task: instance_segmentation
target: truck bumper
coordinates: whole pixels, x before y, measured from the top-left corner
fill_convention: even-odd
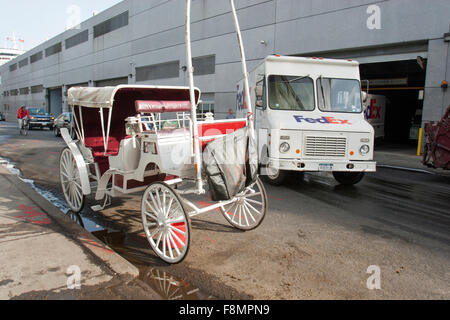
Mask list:
[[[325,171],[348,172],[376,172],[376,161],[354,161],[318,160],[299,160],[294,159],[290,160],[282,159],[275,159],[269,158],[269,168],[291,171],[299,171],[316,172]]]

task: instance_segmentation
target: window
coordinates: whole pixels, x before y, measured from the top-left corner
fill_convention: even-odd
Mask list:
[[[179,60],[170,62],[159,64],[136,68],[136,81],[140,82],[142,81],[162,79],[173,78],[178,78],[179,76],[180,64]]]
[[[19,89],[20,95],[28,95],[29,93],[29,88],[27,87],[23,88],[21,88]]]
[[[207,113],[211,113],[214,114],[215,112],[215,102],[213,101],[204,101],[198,105],[197,118],[198,120],[202,120],[205,119]]]
[[[10,95],[13,96],[17,96],[18,94],[18,90],[16,89],[12,89],[14,90],[10,90]]]
[[[95,86],[98,87],[117,86],[123,84],[128,84],[128,77],[124,77],[122,78],[110,79],[100,80],[95,82]],[[89,85],[84,85],[87,86]]]
[[[19,62],[19,68],[21,68],[27,65],[28,65],[28,58],[27,58],[25,59],[24,59],[20,61]]]
[[[322,111],[333,112],[362,113],[361,90],[360,81],[353,79],[340,79],[322,78],[322,77],[317,80],[318,96],[319,109]]]
[[[11,72],[12,72],[16,70],[17,68],[17,64],[16,63],[9,66],[10,73]]]
[[[215,55],[210,55],[212,56],[208,56],[193,58],[194,75],[198,75],[196,76],[203,75],[214,74],[215,72]]]
[[[309,77],[287,76],[271,75],[269,78],[269,108],[276,110],[309,111],[315,110],[314,91],[314,81]]]
[[[43,52],[41,51],[31,56],[30,57],[30,63],[34,63],[42,59],[43,57]]]
[[[88,33],[88,29],[84,31],[79,33],[65,40],[65,48],[68,49],[78,45],[82,43],[87,42],[89,37]]]
[[[94,38],[96,38],[103,35],[118,29],[127,25],[128,25],[129,21],[129,12],[127,11],[123,13],[110,19],[103,22],[95,26],[94,27]]]
[[[31,92],[32,94],[36,93],[40,93],[43,92],[43,85],[35,85],[37,86],[32,86],[31,88]]]
[[[56,54],[62,51],[62,46],[61,42],[58,43],[50,47],[45,50],[45,56],[48,57],[52,55]]]

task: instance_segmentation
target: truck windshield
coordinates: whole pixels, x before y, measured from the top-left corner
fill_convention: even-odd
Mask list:
[[[309,77],[287,76],[271,75],[269,78],[269,108],[277,110],[311,111],[315,109],[314,94],[314,81]]]
[[[362,112],[361,94],[360,81],[353,79],[334,79],[321,77],[317,80],[318,96],[318,102],[320,111],[333,112],[360,113]]]

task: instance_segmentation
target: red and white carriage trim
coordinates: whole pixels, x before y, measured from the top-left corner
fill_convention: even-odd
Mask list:
[[[261,225],[267,210],[267,196],[263,185],[259,179],[232,199],[215,203],[206,207],[199,207],[185,197],[189,194],[204,194],[204,177],[202,173],[202,151],[207,142],[247,126],[249,134],[254,135],[251,104],[247,80],[246,85],[249,113],[248,119],[198,121],[196,113],[201,94],[200,90],[194,87],[190,39],[190,0],[187,0],[186,34],[187,59],[189,78],[189,87],[123,85],[115,87],[93,88],[71,88],[68,92],[68,103],[72,110],[76,139],[65,129],[60,129],[67,146],[60,156],[60,180],[67,203],[74,212],[80,212],[83,208],[86,196],[94,194],[97,201],[103,201],[103,205],[93,207],[94,210],[102,210],[109,204],[112,197],[144,191],[141,208],[143,228],[153,251],[167,263],[179,263],[185,258],[189,248],[191,234],[190,219],[194,216],[219,209],[230,224],[242,230],[251,230]],[[242,56],[243,74],[247,77],[245,58],[233,0],[230,1]]]

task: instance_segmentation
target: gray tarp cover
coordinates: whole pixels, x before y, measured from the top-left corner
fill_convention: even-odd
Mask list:
[[[245,187],[250,185],[256,180],[258,171],[258,159],[256,145],[256,141],[248,136],[248,128],[243,128],[232,133],[216,139],[208,144],[203,154],[204,169],[207,176],[212,199],[214,201],[229,200],[245,189]]]

